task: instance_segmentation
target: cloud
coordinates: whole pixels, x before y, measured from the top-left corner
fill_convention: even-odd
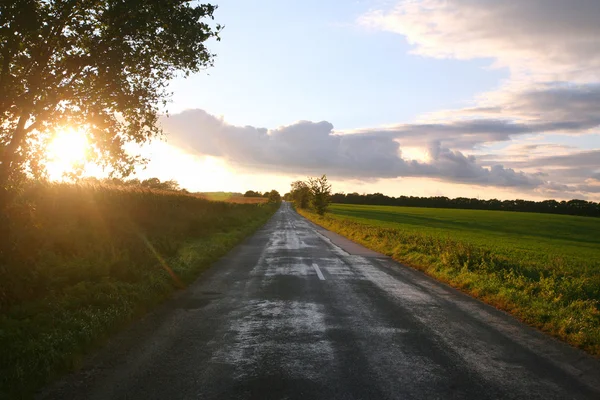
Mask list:
[[[472,118],[506,118],[526,124],[535,132],[548,132],[559,131],[581,133],[600,126],[600,83],[577,84],[560,82],[555,83],[533,84],[525,89],[499,91],[493,94],[491,102],[493,106],[487,105],[483,106],[436,113],[438,117],[447,118],[452,115],[468,116]]]
[[[189,110],[162,121],[171,143],[195,153],[221,157],[243,169],[298,174],[320,174],[324,172],[334,177],[368,180],[401,177],[426,177],[445,181],[488,186],[511,187],[544,194],[581,197],[599,192],[600,150],[582,150],[556,143],[526,143],[533,136],[547,134],[579,135],[597,132],[600,125],[600,33],[600,0],[527,0],[519,1],[475,0],[407,0],[388,11],[374,11],[360,18],[361,24],[403,34],[419,55],[441,58],[448,57],[461,59],[488,58],[512,71],[511,79],[499,90],[481,95],[472,107],[436,112],[415,123],[341,131],[336,131],[330,122],[301,121],[274,129],[232,125],[201,110]],[[410,148],[426,149],[427,161],[409,159]],[[493,153],[478,156],[468,155],[483,150]],[[493,152],[494,145],[505,150]]]
[[[600,169],[600,150],[581,150],[559,155],[550,155],[520,158],[516,160],[511,160],[510,158],[488,154],[478,157],[483,166],[501,162],[509,165],[514,168],[521,168],[525,169],[536,168],[559,168],[577,172],[568,176],[592,177],[597,175],[593,171]]]
[[[514,73],[542,76],[547,80],[566,80],[591,81],[600,79],[600,25],[600,3],[596,0],[533,0],[511,1],[483,0],[415,0],[400,2],[394,9],[373,11],[361,17],[358,21],[363,25],[398,33],[405,36],[408,42],[415,46],[415,53],[431,57],[464,59],[485,58],[495,59],[497,65],[509,67]]]
[[[591,150],[589,151],[580,151],[569,154],[552,156],[538,157],[528,162],[528,166],[546,167],[553,166],[576,168],[600,169],[600,150]]]
[[[441,111],[429,115],[423,122],[407,124],[399,124],[376,128],[369,128],[350,130],[344,133],[349,133],[396,139],[403,146],[428,146],[432,143],[438,142],[447,147],[462,150],[470,150],[479,148],[483,145],[501,142],[509,142],[523,135],[546,134],[577,134],[594,133],[600,125],[600,85],[596,84],[556,84],[535,85],[524,91],[503,91],[494,94],[493,105]],[[535,144],[540,150],[544,145],[549,151],[554,144]]]
[[[465,135],[476,134],[509,134],[520,130],[510,129],[495,131],[494,126],[481,121],[470,124],[460,124],[449,126],[425,125],[414,126],[404,125],[404,137],[398,130],[356,132],[349,134],[335,133],[332,123],[301,121],[271,130],[263,128],[233,126],[201,110],[189,110],[161,120],[170,143],[194,153],[225,158],[229,162],[243,168],[282,173],[328,174],[334,177],[349,178],[363,178],[428,177],[442,179],[447,181],[506,187],[536,187],[544,183],[539,176],[527,174],[496,164],[488,168],[482,167],[473,156],[467,156],[456,150],[451,150],[437,137],[449,135],[460,136],[459,132],[466,131]],[[429,137],[427,146],[430,162],[407,160],[402,157],[401,143],[403,138],[425,135]],[[426,135],[426,132],[437,132],[437,134]]]
[[[439,123],[400,124],[381,128],[374,128],[354,130],[347,133],[358,134],[376,137],[384,137],[397,139],[401,143],[408,146],[421,145],[427,145],[434,142],[439,142],[449,147],[460,149],[471,149],[483,143],[509,141],[512,136],[533,133],[532,127],[525,124],[515,123],[509,120],[493,119],[478,119],[474,120],[447,121]]]
[[[523,144],[516,146],[521,153],[529,154],[532,152],[540,150],[566,150],[573,149],[576,147],[568,145],[549,143],[541,143],[537,144]]]
[[[522,154],[516,157],[511,151],[508,156],[501,156],[494,154],[486,154],[478,157],[479,163],[483,166],[490,166],[500,164],[527,172],[531,175],[536,175],[545,180],[544,184],[535,189],[538,193],[547,196],[583,198],[590,196],[597,199],[600,191],[600,150],[577,150],[561,145],[544,144],[540,145],[525,145],[521,148],[530,148],[534,150],[541,148],[568,150],[566,154],[550,155],[545,155],[538,153]]]

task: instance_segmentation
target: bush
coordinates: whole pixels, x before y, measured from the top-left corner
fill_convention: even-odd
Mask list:
[[[9,210],[11,240],[6,245],[5,261],[0,268],[0,399],[7,393],[13,394],[35,389],[58,371],[74,367],[73,361],[104,337],[167,297],[173,290],[194,280],[200,272],[244,237],[265,222],[277,207],[265,204],[239,204],[211,201],[179,192],[109,186],[32,183],[26,187]]]

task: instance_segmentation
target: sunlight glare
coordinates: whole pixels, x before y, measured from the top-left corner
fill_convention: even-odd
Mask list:
[[[427,149],[418,147],[401,147],[402,155],[402,159],[409,161],[415,160],[420,162],[424,162],[426,163],[431,161],[430,155]]]
[[[157,141],[148,145],[140,152],[144,157],[148,157],[151,161],[143,170],[140,170],[137,176],[141,179],[153,177],[157,177],[162,180],[175,179],[183,186],[193,191],[217,191],[222,190],[227,191],[233,184],[232,179],[234,176],[224,163],[216,158],[208,156],[199,156],[187,153],[183,150],[179,148],[168,144],[164,142]]]
[[[64,178],[65,174],[72,172],[79,166],[85,164],[87,157],[87,153],[89,149],[89,143],[87,138],[85,132],[71,128],[58,132],[49,144],[46,151],[48,160],[46,166],[50,180],[60,180]]]

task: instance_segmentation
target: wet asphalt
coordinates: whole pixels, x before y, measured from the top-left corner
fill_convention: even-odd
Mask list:
[[[81,370],[44,389],[39,395],[42,399],[600,399],[600,361],[524,325],[513,318],[428,277],[312,224],[297,214],[286,202],[265,226],[219,261],[195,283],[111,341],[96,354],[87,359]]]

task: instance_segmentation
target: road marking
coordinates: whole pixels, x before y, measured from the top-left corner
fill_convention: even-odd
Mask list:
[[[312,265],[316,272],[320,280],[325,280],[325,278],[322,273],[319,267],[316,263],[313,263]]]

